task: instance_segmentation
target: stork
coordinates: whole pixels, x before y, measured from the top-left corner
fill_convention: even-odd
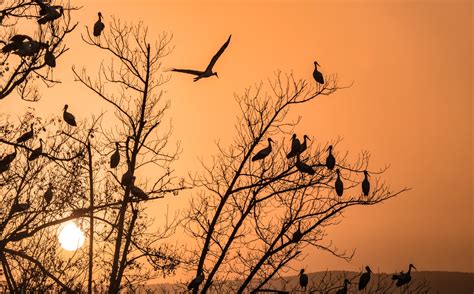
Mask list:
[[[266,148],[262,149],[253,156],[251,160],[254,161],[260,160],[265,158],[266,157],[270,154],[272,150],[272,146],[271,143],[274,142],[271,138],[268,138],[268,145]]]
[[[326,167],[331,170],[333,170],[335,166],[335,158],[332,153],[333,146],[331,145],[330,144],[327,150],[328,150],[328,155],[326,159]]]
[[[102,16],[101,12],[98,12],[98,20],[95,22],[93,30],[93,34],[95,37],[99,37],[101,34],[101,33],[105,27],[105,24],[100,20],[102,20]]]
[[[347,294],[348,292],[348,285],[352,283],[347,279],[345,279],[344,282],[344,286],[335,293],[338,294]]]
[[[43,141],[40,137],[40,146],[32,151],[28,158],[28,161],[32,161],[37,159],[38,158],[42,155],[42,145]]]
[[[305,292],[306,290],[306,288],[308,284],[308,276],[303,272],[306,270],[302,269],[301,270],[299,276],[299,281],[300,287],[304,289]]]
[[[40,16],[37,22],[42,25],[55,20],[59,18],[63,15],[63,10],[65,9],[61,6],[57,5],[51,6],[42,2],[41,0],[36,0],[36,2],[40,7]]]
[[[315,171],[311,166],[304,163],[300,161],[299,155],[297,155],[297,160],[295,164],[295,165],[300,172],[305,173],[310,175],[314,175],[315,173]]]
[[[24,133],[18,138],[17,138],[16,142],[18,143],[22,143],[29,140],[33,138],[34,134],[33,126],[34,124],[32,123],[30,127],[30,131]]]
[[[293,233],[292,238],[292,242],[296,242],[295,243],[300,241],[302,237],[301,226],[301,222],[298,222],[298,226],[297,230]]]
[[[149,197],[147,193],[146,193],[141,189],[134,184],[136,178],[133,175],[130,187],[130,191],[133,196],[142,200],[147,200]]]
[[[362,189],[364,196],[368,196],[370,191],[370,183],[368,179],[368,174],[367,170],[364,170],[364,175],[365,177],[362,183]]]
[[[338,169],[336,169],[337,177],[335,183],[335,189],[338,196],[342,196],[343,195],[344,187],[343,183],[340,177],[340,170]]]
[[[411,281],[411,268],[416,269],[416,267],[412,264],[410,264],[409,267],[408,271],[406,273],[402,272],[399,274],[395,274],[392,276],[392,280],[397,281],[396,284],[397,287],[400,287],[407,284]]]
[[[366,287],[370,280],[372,271],[371,270],[369,266],[367,266],[365,267],[366,271],[360,276],[359,281],[358,287],[359,291],[363,290]]]
[[[12,153],[8,154],[2,159],[0,161],[0,165],[9,165],[15,158],[17,154],[16,147],[15,145],[14,147],[14,151]]]
[[[111,155],[110,160],[110,168],[116,168],[118,165],[120,161],[119,143],[117,142],[115,142],[115,146],[116,148],[115,152]]]
[[[217,72],[213,72],[213,68],[215,64],[221,55],[225,50],[229,44],[232,35],[230,35],[227,40],[213,57],[207,67],[204,71],[193,70],[187,69],[178,69],[174,68],[170,70],[172,71],[179,72],[188,74],[195,75],[194,82],[198,81],[199,79],[204,78],[210,77],[214,75],[218,78],[218,74]]]
[[[187,289],[190,290],[197,290],[199,286],[204,280],[205,277],[203,272],[202,269],[200,269],[198,275],[188,284]]]
[[[46,51],[44,58],[44,60],[45,64],[49,66],[54,68],[56,65],[56,59],[53,53],[47,48]]]
[[[291,139],[292,141],[292,146],[290,151],[287,155],[287,157],[288,159],[293,157],[297,155],[298,155],[301,148],[301,144],[296,134],[293,134]]]
[[[318,71],[317,67],[320,66],[318,62],[316,61],[314,61],[314,64],[315,68],[313,72],[313,76],[316,82],[320,84],[324,84],[324,78],[322,73]]]
[[[45,200],[47,205],[49,205],[51,203],[53,196],[53,188],[51,183],[49,183],[48,188],[44,194],[43,196]]]
[[[304,138],[302,145],[301,143],[300,147],[298,151],[298,154],[300,154],[306,150],[307,148],[307,140],[310,141],[309,137],[306,135],[304,135],[303,140]]]
[[[77,126],[74,115],[72,114],[67,111],[68,107],[67,103],[64,107],[63,112],[63,118],[65,122],[71,126]]]

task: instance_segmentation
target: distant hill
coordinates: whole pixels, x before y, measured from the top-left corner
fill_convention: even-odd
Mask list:
[[[410,286],[407,291],[400,292],[391,279],[392,273],[388,274],[387,273],[373,274],[369,287],[367,293],[375,292],[377,288],[384,288],[384,292],[378,291],[378,293],[419,293],[452,294],[474,294],[474,273],[449,272],[433,271],[413,271]],[[360,273],[345,271],[330,271],[324,272],[308,273],[310,281],[306,293],[335,293],[342,285],[345,278],[351,280],[353,284],[349,287],[349,293],[364,293],[357,291],[357,285]],[[299,287],[298,276],[290,276],[283,279],[273,279],[264,289],[284,290],[292,293],[303,293]],[[146,287],[154,293],[185,293],[185,285],[171,284],[155,284]],[[218,293],[222,291],[212,291],[212,293]],[[322,288],[326,291],[321,292]],[[225,291],[227,294],[232,292]]]

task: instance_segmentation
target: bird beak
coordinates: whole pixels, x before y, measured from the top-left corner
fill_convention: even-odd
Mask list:
[[[217,71],[215,74],[217,78],[219,78],[218,73],[217,75]]]

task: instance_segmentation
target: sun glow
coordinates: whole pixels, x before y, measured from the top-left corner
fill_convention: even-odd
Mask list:
[[[68,222],[61,226],[59,230],[58,237],[61,247],[66,250],[71,251],[75,251],[83,245],[85,237],[83,233],[77,225],[73,222]]]

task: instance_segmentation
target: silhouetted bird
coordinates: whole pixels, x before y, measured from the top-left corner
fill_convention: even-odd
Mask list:
[[[27,40],[32,41],[32,38],[26,35],[20,34],[19,34],[12,36],[10,39],[11,42],[7,44],[2,48],[2,52],[5,53],[9,53],[9,52],[18,50],[23,46],[23,42]]]
[[[15,145],[14,147],[14,151],[12,153],[8,154],[2,159],[0,161],[0,165],[2,164],[9,165],[15,158],[17,154],[16,147]]]
[[[316,60],[314,63],[315,68],[313,72],[313,76],[316,82],[321,83],[319,84],[324,84],[324,80],[323,75],[322,73],[318,71],[317,66],[319,66],[319,64]]]
[[[344,282],[344,286],[335,293],[338,294],[347,294],[348,292],[348,285],[352,283],[347,279],[345,279]]]
[[[307,148],[307,139],[308,141],[310,140],[308,136],[307,135],[304,135],[303,139],[304,138],[303,142],[300,146],[298,153],[300,154],[306,150]]]
[[[213,72],[213,67],[223,52],[224,52],[228,45],[230,41],[231,37],[231,34],[228,39],[222,46],[219,51],[215,54],[209,64],[205,70],[205,71],[192,70],[188,69],[178,69],[174,68],[170,70],[172,71],[184,73],[195,75],[194,82],[198,81],[199,79],[204,78],[210,77],[214,75],[218,76],[217,72]]]
[[[40,7],[40,15],[41,17],[36,21],[40,24],[45,24],[49,22],[51,22],[59,18],[63,15],[63,7],[58,5],[51,6],[47,4],[40,0],[36,0],[36,2]]]
[[[12,206],[11,210],[13,215],[13,213],[19,213],[28,210],[30,208],[30,204],[28,202],[26,203],[21,203],[15,202]]]
[[[364,196],[368,196],[370,191],[370,183],[368,179],[368,174],[367,170],[364,170],[364,175],[365,177],[362,183],[362,189]]]
[[[1,174],[6,171],[10,168],[10,164],[3,164],[1,161],[0,163],[0,174]]]
[[[146,193],[141,189],[134,184],[136,178],[134,177],[132,177],[132,179],[130,187],[130,191],[133,196],[142,200],[147,200],[149,197],[147,193]]]
[[[44,198],[46,202],[47,205],[49,205],[52,200],[53,196],[52,184],[50,183],[49,182],[48,188],[44,194]]]
[[[368,284],[370,280],[371,276],[371,270],[369,266],[367,266],[365,267],[366,271],[360,277],[358,287],[359,291],[363,290]]]
[[[93,35],[97,37],[101,35],[101,33],[105,27],[104,23],[100,20],[102,20],[102,16],[101,12],[98,12],[98,20],[95,22],[93,30]]]
[[[314,175],[315,174],[315,170],[310,166],[300,161],[299,155],[297,155],[297,159],[295,165],[300,172],[305,173],[310,175]]]
[[[260,160],[265,158],[266,157],[271,153],[272,149],[271,143],[274,141],[270,138],[268,138],[268,146],[265,148],[261,150],[254,155],[251,160],[254,161]]]
[[[32,123],[30,127],[30,131],[24,133],[18,138],[16,139],[17,143],[22,143],[33,138],[34,134],[33,126],[34,124]]]
[[[416,267],[412,264],[410,264],[407,273],[402,272],[399,274],[395,274],[392,276],[392,280],[396,280],[396,286],[399,287],[408,284],[411,280],[411,270],[412,268],[416,269]]]
[[[40,137],[40,146],[32,151],[29,156],[28,159],[30,161],[36,160],[38,158],[42,155],[42,143],[43,141]]]
[[[293,157],[299,154],[300,148],[301,148],[301,144],[296,134],[293,134],[291,139],[292,141],[292,146],[290,151],[287,155],[287,157],[288,159]]]
[[[336,169],[337,177],[335,183],[335,189],[338,196],[342,196],[343,194],[344,188],[343,183],[340,177],[340,170],[338,169]]]
[[[203,272],[200,270],[198,275],[189,283],[187,288],[188,290],[192,290],[196,289],[197,290],[200,285],[204,280],[205,277]]]
[[[71,126],[77,126],[74,115],[68,112],[67,111],[68,107],[67,103],[64,107],[63,116],[64,121]]]
[[[46,54],[45,52],[44,60],[45,64],[49,66],[50,67],[55,67],[56,65],[56,59],[52,52],[48,49],[46,49]]]
[[[326,167],[332,171],[335,166],[335,158],[332,153],[333,146],[331,145],[329,145],[328,150],[328,155],[326,159]]]
[[[110,160],[110,168],[116,168],[118,165],[120,161],[119,143],[117,141],[115,144],[116,148],[115,152],[111,155]]]
[[[123,174],[121,180],[121,184],[126,187],[131,185],[133,180],[132,172],[130,167],[130,163],[128,161],[128,167],[127,171]]]
[[[28,39],[20,44],[19,43],[18,49],[13,53],[23,57],[34,56],[34,55],[39,53],[42,48],[47,48],[48,44],[46,43]]]
[[[305,291],[308,284],[308,276],[303,272],[306,270],[302,269],[301,270],[299,276],[299,281],[300,287],[304,289]]]
[[[298,226],[297,230],[293,233],[292,237],[292,241],[295,242],[299,242],[301,240],[302,236],[301,228],[301,224],[302,223],[298,222]]]

